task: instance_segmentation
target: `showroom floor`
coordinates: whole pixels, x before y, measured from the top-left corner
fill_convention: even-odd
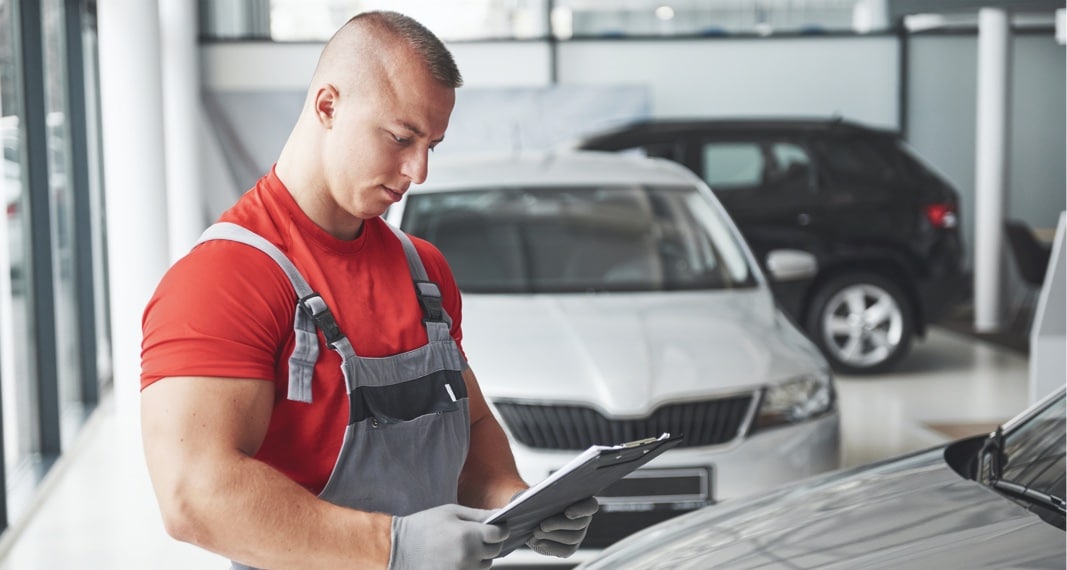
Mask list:
[[[143,463],[137,431],[136,411],[117,412],[113,401],[104,402],[81,435],[81,441],[54,469],[31,519],[20,532],[9,532],[0,542],[0,570],[89,568],[130,569],[228,568],[225,560],[169,539],[163,532]],[[842,415],[843,464],[851,466],[934,445],[958,436],[984,432],[1023,409],[1028,403],[1028,359],[1023,352],[937,328],[913,348],[912,354],[895,373],[876,377],[838,377],[838,385]]]

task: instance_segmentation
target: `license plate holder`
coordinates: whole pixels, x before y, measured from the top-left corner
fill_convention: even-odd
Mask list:
[[[713,466],[708,466],[694,467],[666,468],[641,468],[612,484],[597,496],[601,512],[624,512],[666,510],[676,511],[681,510],[687,511],[709,505],[714,503],[713,482]]]

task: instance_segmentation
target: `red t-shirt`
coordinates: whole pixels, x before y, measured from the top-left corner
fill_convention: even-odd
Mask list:
[[[274,261],[249,245],[217,239],[197,246],[168,270],[144,311],[141,389],[166,377],[193,376],[264,379],[275,382],[275,402],[267,434],[257,456],[316,494],[325,486],[339,452],[348,417],[348,401],[338,353],[326,347],[319,334],[320,355],[314,371],[312,404],[288,401],[288,360],[294,345],[293,325],[296,295],[287,277]],[[313,289],[322,296],[359,357],[391,356],[420,347],[427,342],[423,318],[401,243],[380,218],[367,220],[358,238],[350,241],[338,240],[314,224],[300,209],[273,169],[219,218],[254,231],[278,247],[292,260]],[[424,240],[411,238],[431,280],[439,284],[444,308],[452,319],[451,334],[459,346],[461,339],[461,300],[451,272],[441,252]]]

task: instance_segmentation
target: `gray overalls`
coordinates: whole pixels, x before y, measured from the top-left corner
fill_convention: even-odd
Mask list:
[[[391,225],[386,224],[401,241],[423,313],[428,344],[392,357],[360,358],[338,326],[324,300],[313,291],[291,261],[271,243],[247,229],[231,223],[217,223],[206,230],[198,242],[225,239],[250,245],[266,253],[280,266],[291,281],[297,297],[294,321],[295,347],[289,361],[288,399],[308,403],[312,401],[312,374],[319,352],[318,329],[327,345],[342,356],[342,369],[349,397],[349,419],[340,451],[329,480],[318,497],[335,504],[361,510],[405,515],[443,504],[457,502],[458,478],[469,448],[470,417],[466,386],[461,374],[465,362],[450,334],[450,318],[442,308],[439,286],[428,280],[424,266],[408,236]],[[249,568],[234,562],[234,569]]]

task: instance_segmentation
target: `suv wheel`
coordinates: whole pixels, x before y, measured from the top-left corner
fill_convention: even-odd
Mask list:
[[[883,372],[892,368],[909,350],[914,334],[914,324],[911,306],[901,289],[891,281],[874,273],[854,273],[836,277],[821,286],[815,294],[807,319],[807,331],[829,361],[835,371],[845,374],[869,374]]]

